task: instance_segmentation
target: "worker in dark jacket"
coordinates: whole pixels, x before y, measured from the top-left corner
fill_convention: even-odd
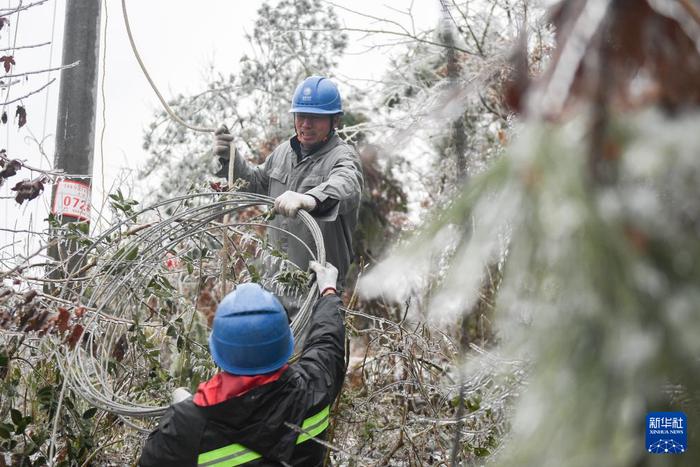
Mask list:
[[[286,312],[277,299],[256,284],[242,284],[224,298],[217,308],[209,341],[210,350],[214,361],[222,371],[200,386],[194,396],[171,405],[145,443],[140,462],[140,466],[322,466],[327,449],[314,439],[326,440],[330,407],[340,390],[344,376],[344,329],[341,302],[336,292],[337,270],[331,265],[311,262],[311,268],[315,271],[321,296],[315,305],[308,335],[299,360],[292,364],[286,364],[293,351],[294,343]]]
[[[249,164],[238,151],[234,151],[234,176],[249,182],[243,190],[275,197],[275,210],[282,215],[273,219],[268,234],[272,245],[287,253],[290,261],[304,270],[311,258],[309,251],[297,238],[313,248],[314,242],[309,230],[295,214],[300,210],[307,210],[316,220],[322,233],[327,260],[339,269],[338,287],[343,289],[349,266],[353,260],[352,236],[356,227],[364,182],[360,159],[355,149],[340,138],[335,130],[343,113],[341,97],[337,87],[329,78],[311,75],[298,85],[293,96],[290,111],[294,116],[295,136],[279,145],[260,166]],[[216,175],[227,176],[231,153],[230,148],[233,138],[223,126],[215,132],[213,153],[219,157],[222,168]]]

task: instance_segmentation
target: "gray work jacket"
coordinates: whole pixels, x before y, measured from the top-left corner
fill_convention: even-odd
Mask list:
[[[275,198],[288,190],[311,195],[321,203],[330,198],[340,201],[328,212],[316,218],[324,240],[327,260],[339,270],[338,285],[344,287],[346,273],[353,258],[352,235],[356,227],[364,180],[359,157],[355,149],[334,134],[323,147],[300,160],[292,146],[292,142],[299,144],[295,137],[279,145],[267,158],[263,164],[256,166],[249,163],[236,151],[234,161],[234,176],[246,180],[249,184],[244,191],[268,195]],[[308,251],[293,237],[276,229],[268,229],[268,237],[273,245],[286,253],[291,261],[305,271],[311,258]],[[297,236],[315,252],[315,245],[309,232],[300,219],[278,215],[271,222],[272,226],[283,229]],[[217,174],[227,174],[228,162],[223,160],[223,167]]]

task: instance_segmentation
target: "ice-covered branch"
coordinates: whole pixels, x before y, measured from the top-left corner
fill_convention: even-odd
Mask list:
[[[52,78],[51,80],[42,86],[20,97],[14,99],[10,101],[4,103],[4,105],[8,105],[17,102],[30,96],[36,94],[40,92],[56,81],[56,78]]]
[[[48,41],[46,42],[39,43],[37,44],[33,44],[22,46],[17,46],[4,48],[0,48],[0,52],[11,50],[16,50],[32,48],[36,48],[52,44],[50,43],[52,42]]]
[[[317,32],[357,32],[369,34],[373,34],[393,36],[411,39],[416,42],[439,47],[451,49],[471,55],[478,56],[478,53],[461,47],[423,38],[415,34],[398,31],[394,31],[382,29],[372,29],[344,27],[341,27],[336,29],[318,28],[302,28],[291,30],[279,30],[276,32],[285,33],[296,33],[300,31]]]
[[[37,74],[44,73],[61,70],[65,69],[72,68],[79,65],[81,61],[76,61],[70,64],[57,67],[44,69],[40,70],[35,70],[23,73],[10,75],[6,75],[2,76],[3,79],[12,78],[22,77]]]
[[[0,16],[6,17],[10,15],[15,14],[33,7],[38,6],[42,4],[47,2],[49,0],[39,0],[39,1],[22,6],[21,4],[16,7],[4,8],[0,8]]]

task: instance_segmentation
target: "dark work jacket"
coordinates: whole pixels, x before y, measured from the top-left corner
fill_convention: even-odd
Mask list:
[[[255,388],[242,395],[214,405],[203,407],[195,405],[191,399],[172,405],[160,420],[158,428],[151,433],[145,443],[139,465],[144,466],[193,466],[197,465],[226,466],[240,465],[249,466],[279,466],[287,464],[297,466],[322,466],[327,449],[309,437],[325,440],[328,410],[339,392],[344,378],[344,329],[340,298],[335,295],[319,298],[314,308],[308,336],[300,359],[288,367],[278,380]],[[248,462],[239,462],[252,457],[256,457]]]

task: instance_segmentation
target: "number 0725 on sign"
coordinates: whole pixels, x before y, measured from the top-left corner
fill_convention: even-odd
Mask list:
[[[61,180],[57,183],[52,208],[52,214],[59,216],[63,216],[72,217],[83,220],[89,220],[90,216],[90,186],[86,183],[70,180]]]

